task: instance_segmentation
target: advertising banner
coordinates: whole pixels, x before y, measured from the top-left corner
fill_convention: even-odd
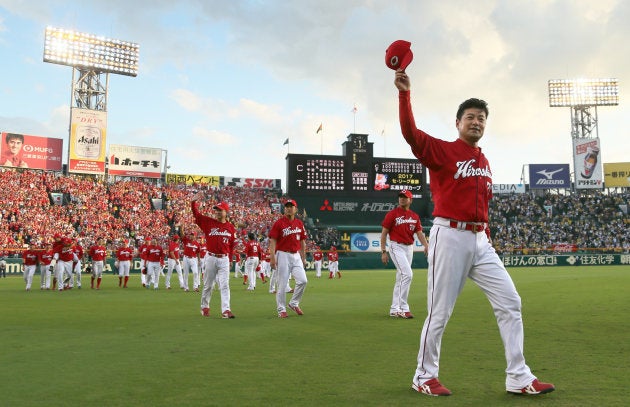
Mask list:
[[[380,243],[380,233],[351,233],[350,251],[355,252],[381,252],[382,249]],[[413,248],[414,252],[419,251],[424,251],[424,247],[414,234],[414,241]],[[387,245],[389,246],[389,237],[388,235]]]
[[[108,174],[115,175],[139,177],[152,178],[160,178],[162,165],[162,149],[156,148],[131,146],[111,144],[109,147],[109,156]]]
[[[63,145],[63,140],[59,139],[14,133],[1,132],[0,157],[0,166],[39,169],[55,171],[61,171],[62,167]]]
[[[525,193],[525,184],[492,184],[492,191],[493,195],[504,194],[521,194]]]
[[[69,156],[69,172],[77,173],[100,174],[104,174],[105,170],[105,153],[107,122],[107,113],[103,111],[76,108],[72,108],[71,113],[71,122]]]
[[[603,163],[604,171],[604,181],[606,187],[630,187],[630,162],[625,162],[621,163]]]
[[[576,189],[603,189],[603,184],[602,167],[599,156],[600,150],[600,146],[598,137],[593,139],[573,139],[573,154],[575,174],[575,185]]]
[[[566,188],[570,188],[571,186],[569,164],[529,164],[529,175],[530,189],[543,189]]]
[[[226,177],[222,177],[221,186],[234,186],[248,188],[275,189],[281,188],[281,183],[280,179],[249,178]]]
[[[166,173],[166,184],[178,184],[193,185],[197,184],[202,185],[207,185],[215,187],[220,187],[220,176],[198,175],[188,174],[184,174]]]

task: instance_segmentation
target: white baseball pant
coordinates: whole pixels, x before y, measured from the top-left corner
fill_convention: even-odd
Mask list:
[[[193,289],[198,289],[200,285],[200,281],[198,264],[198,260],[196,257],[192,257],[184,256],[183,263],[183,280],[184,288],[187,292],[189,289],[189,273],[192,272],[193,278]]]
[[[204,284],[201,296],[201,309],[205,308],[209,308],[212,292],[212,286],[215,280],[218,282],[221,298],[221,312],[225,312],[226,310],[230,310],[230,299],[229,272],[230,262],[228,257],[216,257],[206,253],[205,260]]]
[[[167,272],[165,280],[166,289],[170,288],[170,282],[172,274],[173,269],[175,269],[178,276],[180,289],[185,287],[182,272],[182,268],[179,260],[169,258],[167,265]]]
[[[390,309],[390,313],[409,312],[410,310],[408,302],[409,291],[413,277],[413,272],[411,266],[413,255],[413,245],[405,245],[390,240],[389,249],[390,257],[397,270],[395,280],[393,291],[392,302]]]
[[[23,274],[24,280],[26,284],[26,290],[30,290],[32,285],[33,278],[36,270],[36,265],[24,265],[23,268]]]
[[[249,284],[247,290],[254,290],[256,286],[256,269],[259,263],[259,257],[247,257],[245,264],[245,272],[248,277],[248,282]]]
[[[507,364],[506,373],[506,389],[520,389],[526,386],[536,378],[526,364],[523,351],[524,333],[521,312],[521,300],[511,279],[503,264],[483,232],[478,233],[449,227],[441,218],[436,218],[430,232],[428,259],[427,300],[428,314],[422,329],[416,370],[413,379],[415,384],[421,385],[428,380],[438,377],[441,340],[447,323],[452,313],[457,298],[463,288],[467,278],[475,282],[485,294],[492,306],[504,346]]]
[[[286,294],[289,277],[291,274],[295,280],[295,286],[293,295],[288,304],[297,308],[303,295],[306,285],[308,281],[306,275],[303,262],[299,253],[292,253],[281,251],[276,251],[277,276],[277,290],[276,294],[277,308],[278,313],[282,312],[286,312]]]

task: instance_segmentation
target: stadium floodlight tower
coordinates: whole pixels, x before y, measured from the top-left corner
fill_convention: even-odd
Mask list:
[[[68,171],[100,175],[105,174],[106,161],[107,106],[110,73],[136,77],[138,72],[138,44],[59,28],[47,27],[45,31],[45,39],[43,61],[73,67],[68,152]]]
[[[571,110],[572,138],[598,138],[598,131],[597,106],[615,106],[619,104],[618,83],[617,79],[611,78],[609,79],[557,79],[548,81],[549,103],[551,107],[569,107]]]
[[[603,184],[599,154],[600,152],[597,110],[597,106],[617,106],[619,101],[618,79],[611,78],[609,79],[563,79],[549,80],[548,84],[549,100],[550,107],[569,107],[571,114],[571,133],[573,149],[574,175],[575,181],[574,185],[576,189],[586,189],[601,188]]]
[[[59,28],[47,27],[45,33],[44,62],[73,66],[72,93],[72,99],[75,107],[86,109],[107,111],[107,97],[109,73],[136,77],[138,72],[139,48],[138,44]]]

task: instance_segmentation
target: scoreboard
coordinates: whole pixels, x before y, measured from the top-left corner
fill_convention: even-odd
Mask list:
[[[416,159],[408,159],[373,157],[372,151],[373,143],[367,142],[367,134],[350,134],[347,141],[343,143],[344,156],[300,154],[287,154],[287,192],[289,196],[294,197],[325,194],[329,196],[342,196],[352,195],[358,197],[391,198],[394,191],[409,189],[417,199],[425,196],[426,182],[426,168]]]

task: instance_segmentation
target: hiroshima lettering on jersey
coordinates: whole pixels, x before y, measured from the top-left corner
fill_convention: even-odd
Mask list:
[[[207,234],[207,236],[222,236],[231,237],[232,235],[232,233],[226,230],[222,230],[218,228],[212,228]]]
[[[457,171],[454,176],[454,179],[462,178],[471,177],[487,177],[491,178],[492,176],[490,169],[487,166],[484,168],[473,167],[473,163],[477,161],[474,159],[470,159],[470,160],[456,163]]]
[[[287,228],[282,229],[282,234],[284,237],[288,236],[292,234],[296,234],[297,235],[295,239],[300,240],[300,235],[302,231],[302,229],[300,228],[291,228],[289,227]]]
[[[395,225],[398,226],[404,224],[414,224],[418,221],[417,220],[410,217],[399,216],[401,217],[395,217]]]

